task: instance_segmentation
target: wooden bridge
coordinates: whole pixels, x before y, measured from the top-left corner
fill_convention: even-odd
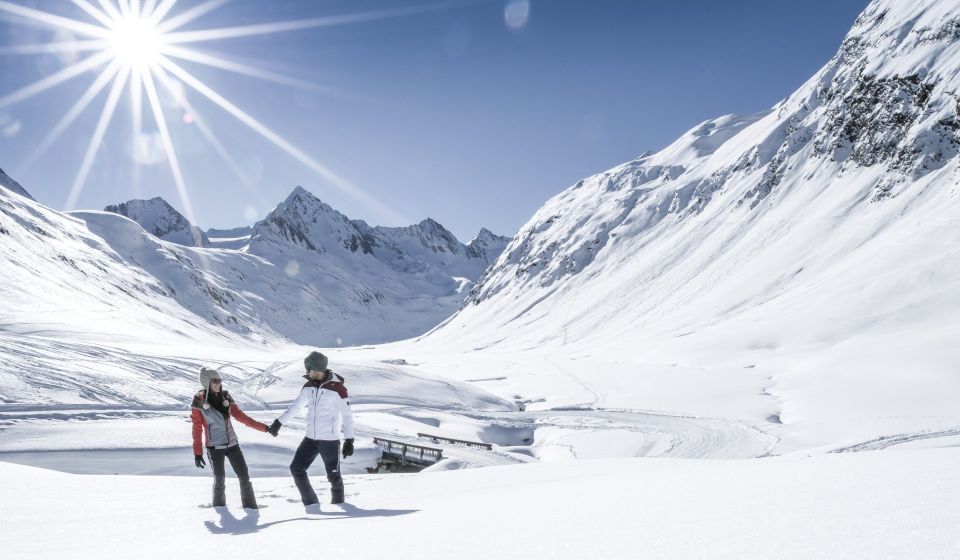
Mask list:
[[[383,472],[417,472],[435,464],[444,458],[444,449],[436,447],[430,447],[417,442],[397,440],[378,437],[374,437],[373,442],[381,448],[381,459],[375,468],[368,468],[368,472],[372,473]],[[430,440],[433,444],[442,444],[455,445],[459,447],[467,447],[487,451],[492,451],[492,444],[459,439],[423,433],[417,433],[418,437]]]
[[[374,437],[373,442],[381,448],[382,456],[376,468],[367,469],[371,472],[379,472],[383,470],[390,472],[416,472],[437,463],[443,458],[442,449],[436,448],[400,441]]]

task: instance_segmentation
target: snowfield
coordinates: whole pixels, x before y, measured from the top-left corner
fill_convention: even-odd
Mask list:
[[[325,505],[329,492],[319,493],[322,504],[319,513],[304,513],[290,478],[258,478],[253,480],[261,511],[239,509],[236,480],[228,479],[228,508],[208,508],[210,480],[190,477],[80,476],[0,463],[6,490],[0,506],[0,533],[7,558],[189,558],[213,549],[223,556],[287,558],[306,556],[366,559],[392,554],[433,558],[610,558],[813,559],[954,559],[960,552],[960,507],[959,450],[935,449],[721,461],[615,459],[570,461],[407,475],[345,476],[347,505]]]

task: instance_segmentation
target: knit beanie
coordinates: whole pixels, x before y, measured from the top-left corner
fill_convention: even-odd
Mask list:
[[[304,359],[304,365],[307,370],[326,371],[328,364],[328,358],[320,352],[313,351]]]
[[[211,380],[216,379],[222,379],[218,370],[204,367],[201,367],[200,370],[199,381],[202,387],[205,391],[209,391],[209,385]]]

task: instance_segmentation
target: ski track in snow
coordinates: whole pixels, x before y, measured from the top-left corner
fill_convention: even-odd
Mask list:
[[[829,450],[828,453],[845,453],[882,450],[893,446],[931,439],[955,436],[960,435],[960,427],[956,427],[943,430],[933,431],[925,431],[884,436],[876,438],[856,444]]]
[[[511,413],[479,413],[471,411],[458,411],[464,417],[512,428],[528,427],[534,430],[545,428],[555,428],[572,432],[624,432],[644,435],[651,441],[644,447],[648,449],[666,448],[653,456],[679,458],[705,458],[728,459],[761,457],[768,455],[778,439],[757,429],[735,421],[715,418],[662,414],[645,411],[602,409],[570,409]],[[403,416],[418,412],[429,413],[425,410],[409,407],[390,410],[392,414]],[[666,444],[657,447],[654,442]]]
[[[666,450],[655,456],[678,458],[703,458],[728,459],[760,457],[768,454],[775,444],[776,439],[741,423],[722,419],[667,415],[647,412],[603,410],[592,410],[562,413],[555,411],[545,411],[537,416],[544,416],[536,421],[539,427],[552,426],[572,430],[604,431],[610,430],[640,433],[655,439],[665,440],[669,444]],[[563,418],[565,422],[558,422],[557,418]],[[599,424],[590,420],[603,420]]]
[[[233,362],[148,355],[101,343],[22,335],[0,331],[0,346],[6,350],[0,354],[0,377],[9,376],[16,380],[29,375],[30,382],[9,383],[6,394],[0,394],[0,411],[21,408],[23,402],[43,403],[57,400],[58,393],[71,395],[75,403],[57,404],[58,409],[75,404],[85,407],[107,406],[113,408],[131,405],[139,407],[183,408],[183,388],[195,385],[196,374],[201,364],[218,367],[226,379],[244,383],[232,383],[233,393],[245,400],[266,404],[256,396],[263,384],[264,377],[285,364],[279,363],[244,361]],[[258,381],[253,393],[245,388],[253,385],[249,379]],[[141,390],[146,384],[150,391]]]

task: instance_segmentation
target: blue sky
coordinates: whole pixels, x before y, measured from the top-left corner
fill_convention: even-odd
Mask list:
[[[180,29],[195,30],[411,7],[410,13],[348,24],[198,43],[190,46],[219,57],[319,85],[321,89],[278,84],[183,60],[180,66],[357,190],[339,187],[190,88],[183,88],[197,115],[188,114],[171,94],[160,95],[196,222],[203,228],[247,225],[261,218],[299,184],[345,214],[378,225],[406,225],[431,216],[467,242],[482,226],[512,236],[546,200],[581,178],[664,146],[698,122],[727,113],[754,112],[769,107],[793,91],[830,58],[867,0],[756,1],[530,0],[526,7],[506,1],[233,0]],[[97,76],[89,72],[26,100],[0,107],[0,166],[47,206],[63,209],[106,100],[108,86],[35,164],[25,170],[22,164]],[[123,94],[75,207],[96,209],[133,198],[163,197],[182,210],[184,206],[158,140],[157,128],[148,109],[143,109],[143,145],[152,146],[137,166],[133,157],[130,100]],[[65,67],[65,56],[0,54],[0,99]],[[63,33],[2,13],[0,47],[65,39]],[[68,1],[20,1],[16,3],[90,22],[96,21]],[[197,119],[208,125],[240,168],[236,171],[219,157],[198,128]],[[179,0],[169,17],[203,3],[198,0]]]

